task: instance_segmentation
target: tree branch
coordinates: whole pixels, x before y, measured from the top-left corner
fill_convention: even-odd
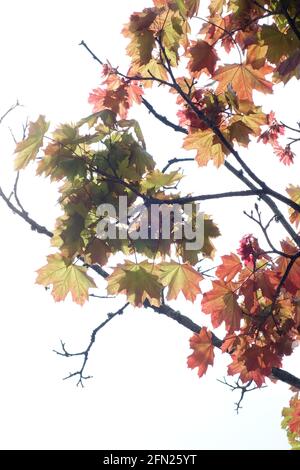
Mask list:
[[[12,212],[16,214],[29,224],[32,230],[45,235],[49,237],[53,237],[53,233],[51,232],[45,227],[39,224],[31,218],[29,216],[27,212],[23,210],[17,208],[9,199],[4,193],[1,187],[0,188],[0,197],[4,200],[7,205],[12,211]]]
[[[90,375],[86,376],[84,375],[85,367],[86,367],[90,352],[92,347],[95,342],[96,338],[98,332],[102,329],[114,318],[119,315],[123,314],[124,310],[129,306],[128,302],[115,312],[113,313],[109,313],[106,320],[96,327],[92,332],[89,343],[87,347],[84,351],[77,353],[69,353],[66,349],[65,344],[61,340],[61,345],[62,351],[53,350],[56,354],[65,357],[70,358],[68,357],[83,356],[83,361],[81,367],[78,371],[71,373],[62,380],[70,379],[70,378],[78,376],[77,386],[80,385],[84,387],[83,381],[92,378]]]
[[[173,309],[169,306],[164,304],[158,307],[151,305],[148,301],[143,305],[147,308],[150,308],[157,313],[164,315],[176,321],[183,326],[191,331],[195,333],[199,333],[201,331],[202,327],[194,322],[188,317]],[[300,378],[297,377],[282,369],[274,367],[272,369],[272,374],[275,379],[282,381],[300,390]],[[214,346],[220,349],[222,347],[223,341],[219,338],[212,332],[212,342]]]
[[[16,108],[20,106],[21,106],[18,101],[18,99],[15,104],[10,107],[0,118],[0,125],[7,116],[10,112],[11,112]]]
[[[175,158],[177,157],[170,159],[163,169],[162,168],[162,173],[164,173],[168,170],[170,166],[174,164],[189,161],[193,161],[194,163],[195,159],[193,158]]]
[[[241,404],[244,398],[245,394],[245,393],[250,392],[256,390],[261,390],[262,388],[266,388],[266,386],[262,386],[262,387],[255,386],[251,387],[253,381],[251,380],[245,384],[241,384],[239,380],[236,381],[234,385],[233,385],[226,381],[225,377],[221,380],[217,379],[219,382],[227,386],[233,391],[240,390],[241,392],[240,398],[238,402],[235,403],[236,407],[236,413],[238,414],[239,410],[242,408]]]
[[[300,213],[300,205],[293,201],[287,197],[273,190],[260,180],[263,187],[263,194],[272,196]],[[157,112],[149,102],[148,103],[147,108],[154,117],[167,126],[178,132],[188,135],[188,130],[180,126],[173,123],[168,119]],[[254,185],[250,186],[251,182],[243,176],[243,175],[239,170],[235,170],[233,166],[229,162],[225,160],[224,166],[249,187],[253,190],[258,190]],[[161,172],[164,172],[170,166],[169,163],[172,164],[176,162],[176,159],[171,159]],[[190,159],[181,159],[181,161],[194,161],[194,159]]]
[[[178,84],[174,75],[170,62],[160,38],[157,39],[166,63],[165,67],[169,74],[172,81],[172,86],[201,120],[205,122],[209,128],[213,131],[227,149],[236,159],[241,166],[254,182],[258,184],[262,189],[266,190],[269,194],[282,200],[284,198],[280,194],[270,188],[259,178],[257,176],[243,160],[235,149],[230,141],[229,142],[222,132],[218,127],[203,111],[199,109],[186,93],[182,89]],[[300,245],[300,237],[286,220],[274,202],[274,201],[264,194],[262,198],[271,209],[277,216],[283,226],[299,247]],[[250,189],[258,189],[254,187],[247,184]]]

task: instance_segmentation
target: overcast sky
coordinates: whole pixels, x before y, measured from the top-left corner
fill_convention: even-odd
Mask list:
[[[281,409],[288,404],[291,393],[285,385],[279,383],[247,395],[239,416],[234,413],[234,402],[239,398],[216,380],[225,375],[228,359],[216,350],[216,367],[210,368],[205,378],[199,380],[195,371],[186,368],[186,358],[189,354],[189,332],[169,319],[155,316],[154,312],[130,308],[122,317],[114,319],[100,334],[90,356],[87,372],[95,377],[82,389],[73,382],[60,380],[78,367],[77,360],[60,358],[52,352],[61,338],[74,353],[86,347],[92,329],[105,319],[107,313],[116,311],[124,300],[92,300],[82,308],[68,300],[56,305],[47,291],[35,284],[35,271],[45,263],[45,257],[49,252],[49,239],[34,233],[0,202],[1,228],[0,236],[1,244],[0,348],[1,358],[0,445],[2,449],[229,449],[288,449],[285,432],[280,429]],[[78,44],[83,38],[100,57],[125,70],[127,61],[123,53],[125,42],[119,32],[131,12],[152,3],[140,0],[80,1],[53,0],[49,2],[11,0],[1,7],[0,52],[1,68],[0,115],[18,99],[25,107],[9,116],[0,130],[0,185],[9,193],[13,183],[12,158],[13,147],[8,125],[19,138],[26,116],[34,119],[42,113],[52,122],[75,121],[91,112],[87,99],[89,91],[100,83],[99,67]],[[245,201],[220,201],[203,204],[201,209],[213,215],[223,234],[217,245],[221,255],[235,249],[242,235],[256,230],[242,214],[242,210],[253,207],[254,199]],[[58,212],[56,186],[35,177],[32,166],[21,178],[19,196],[32,216],[51,230]],[[149,149],[161,167],[170,158],[183,156],[180,136],[156,122],[140,108],[133,113],[140,120]],[[293,171],[280,165],[267,147],[252,145],[247,160],[277,189],[285,189],[287,182],[298,183],[299,165],[297,160]],[[239,183],[228,177],[225,169],[216,170],[211,167],[199,170],[192,163],[182,187],[189,191],[193,185],[196,193],[227,189],[243,189]],[[266,110],[274,109],[288,124],[294,125],[299,118],[296,106],[292,106],[296,84],[292,81],[287,87],[277,87],[277,97],[260,98]],[[175,306],[201,324],[209,324],[200,310],[199,302],[194,305],[181,299]],[[172,115],[173,105],[160,89],[148,96],[161,112]],[[285,361],[285,367],[291,372],[299,375],[299,350],[294,358]],[[105,282],[96,279],[101,293],[105,293]]]

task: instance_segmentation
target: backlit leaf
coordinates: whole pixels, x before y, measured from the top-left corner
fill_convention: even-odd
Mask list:
[[[36,282],[45,286],[52,285],[52,295],[55,301],[63,301],[69,293],[71,293],[73,301],[82,306],[88,299],[88,289],[97,287],[94,281],[90,276],[87,275],[87,269],[81,266],[70,264],[70,261],[58,254],[48,255],[48,263],[37,271],[38,275]]]
[[[265,71],[262,69],[256,70],[249,64],[231,64],[220,67],[214,74],[213,78],[219,82],[216,92],[219,93],[225,92],[228,86],[231,85],[236,93],[240,100],[253,101],[253,89],[265,93],[272,93],[272,83],[265,79]],[[267,73],[271,72],[267,69]]]
[[[160,300],[162,285],[158,282],[158,277],[155,273],[156,271],[152,264],[145,262],[137,264],[127,261],[123,264],[119,264],[108,278],[108,284],[107,289],[108,293],[113,295],[120,294],[125,294],[127,297],[130,303],[137,307],[141,307],[146,299],[152,304],[158,306],[160,305]]]
[[[187,300],[194,302],[197,296],[201,291],[199,286],[199,282],[203,279],[202,275],[197,272],[193,267],[186,263],[185,264],[181,264],[174,262],[169,263],[165,262],[159,264],[159,280],[163,285],[168,287],[168,291],[167,298],[169,300],[176,299],[181,291]]]
[[[23,169],[27,166],[30,161],[35,159],[39,151],[43,144],[43,138],[49,127],[49,123],[46,122],[44,116],[40,116],[36,122],[30,122],[28,134],[26,138],[22,141],[17,144],[15,152],[16,153],[14,165],[15,170]]]
[[[193,369],[197,367],[198,369],[198,376],[201,377],[205,374],[209,365],[213,365],[214,361],[214,348],[212,342],[212,332],[208,331],[206,327],[202,327],[199,334],[194,334],[190,339],[190,348],[195,351],[188,357],[187,363],[189,368]]]
[[[242,316],[242,312],[240,307],[237,302],[238,297],[234,290],[233,286],[229,283],[227,284],[222,281],[212,281],[213,288],[208,292],[204,293],[202,301],[202,311],[207,314],[210,314],[212,323],[215,328],[219,326],[224,320],[226,329],[229,332],[233,332],[240,329],[240,323]]]

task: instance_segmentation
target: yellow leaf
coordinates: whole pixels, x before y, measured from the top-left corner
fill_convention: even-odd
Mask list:
[[[196,149],[197,151],[196,160],[199,166],[206,166],[209,160],[213,160],[213,162],[216,167],[220,167],[224,162],[224,156],[228,154],[228,151],[223,145],[218,138],[211,129],[203,130],[199,130],[195,132],[190,133],[184,140],[183,147],[187,150]]]
[[[148,300],[152,305],[159,306],[162,286],[158,281],[158,277],[156,274],[156,267],[147,262],[144,262],[137,264],[127,260],[124,264],[119,264],[108,278],[108,284],[107,289],[108,293],[113,295],[122,294],[127,295],[128,301],[136,307],[142,307],[145,301]]]
[[[15,170],[23,169],[27,166],[30,161],[35,159],[39,150],[43,144],[43,138],[49,127],[49,123],[46,122],[44,116],[40,116],[36,122],[30,122],[29,126],[29,130],[27,138],[17,144],[15,152],[16,154],[14,165]]]
[[[291,199],[291,200],[300,205],[300,187],[298,186],[290,185],[286,190],[289,195]],[[290,219],[291,223],[295,223],[296,227],[298,227],[300,220],[300,212],[299,212],[292,208],[289,208]]]
[[[264,93],[272,93],[272,83],[265,79],[265,74],[270,72],[270,68],[257,70],[249,64],[231,64],[219,68],[212,78],[220,82],[215,93],[221,93],[226,91],[228,85],[231,85],[236,93],[239,99],[253,102],[252,94],[254,89]]]
[[[201,291],[199,286],[199,282],[203,279],[202,275],[197,272],[192,266],[186,263],[184,264],[180,264],[173,261],[169,263],[165,262],[159,265],[160,274],[159,275],[159,279],[163,285],[168,287],[168,291],[167,298],[169,300],[176,299],[181,291],[187,300],[194,302],[197,296]]]
[[[47,257],[48,264],[41,268],[37,271],[38,275],[36,283],[46,286],[52,285],[52,295],[55,301],[63,301],[69,293],[71,293],[73,301],[81,305],[83,305],[88,299],[88,289],[96,287],[95,283],[91,277],[86,274],[87,269],[81,266],[70,264],[68,259],[64,258],[59,254],[54,254]]]

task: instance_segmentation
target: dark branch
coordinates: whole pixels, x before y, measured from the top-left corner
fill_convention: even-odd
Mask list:
[[[164,304],[159,307],[154,306],[147,302],[143,305],[146,307],[152,308],[155,312],[166,316],[176,321],[183,326],[191,331],[198,334],[201,330],[201,326],[192,321],[190,318],[173,309],[169,306]],[[282,381],[300,390],[300,378],[297,377],[282,369],[274,367],[272,369],[272,374],[275,379]],[[223,341],[214,334],[212,332],[212,341],[214,346],[220,349],[222,347]]]
[[[221,380],[217,379],[219,382],[227,386],[233,391],[240,390],[241,393],[240,398],[235,404],[236,408],[236,411],[237,415],[239,411],[242,407],[241,404],[244,398],[245,394],[245,393],[264,388],[266,388],[266,386],[259,387],[255,386],[251,387],[253,381],[251,380],[245,384],[241,384],[239,380],[234,383],[234,385],[233,385],[226,381],[225,377]]]
[[[148,111],[160,121],[164,124],[173,129],[174,131],[179,132],[183,132],[187,134],[189,133],[185,129],[180,126],[173,123],[164,116],[158,113],[150,103],[143,97],[142,98],[142,103],[148,110]]]
[[[287,197],[273,190],[260,180],[264,196],[272,196],[300,213],[300,205],[293,201]],[[180,133],[188,134],[188,130],[180,126],[173,123],[164,116],[158,113],[148,101],[147,108],[154,117],[167,126]],[[253,190],[257,190],[256,186],[253,185],[246,177],[242,177],[242,173],[234,168],[228,161],[224,161],[224,166],[237,177]],[[279,213],[279,211],[275,204],[273,202],[273,211],[275,207]],[[282,216],[280,213],[276,215],[282,220]],[[163,171],[164,172],[170,165],[167,164]],[[286,226],[291,228],[287,222],[286,221]],[[173,163],[173,159],[169,161]],[[295,235],[294,230],[293,233]]]
[[[176,158],[176,157],[174,158],[169,160],[168,162],[162,170],[162,173],[165,173],[169,168],[171,166],[174,164],[189,161],[193,161],[194,163],[195,159],[193,158]]]
[[[169,74],[172,81],[172,86],[201,120],[205,122],[207,125],[214,133],[228,150],[236,159],[251,179],[269,194],[283,201],[283,196],[270,188],[259,178],[257,176],[243,160],[235,149],[230,141],[228,141],[224,134],[219,128],[203,111],[199,109],[191,99],[182,89],[178,84],[172,70],[171,64],[160,38],[157,39],[166,63],[165,67]],[[300,245],[300,237],[286,220],[274,202],[274,201],[264,194],[262,198],[271,209],[277,216],[280,222],[299,247]],[[251,183],[251,186],[247,184],[250,189],[256,189]]]
[[[12,212],[16,214],[29,224],[32,230],[45,235],[49,237],[53,237],[53,233],[51,232],[45,227],[39,224],[31,218],[29,216],[27,212],[23,210],[17,208],[9,199],[4,193],[0,186],[0,197],[4,200],[7,205],[12,211]]]
[[[79,385],[84,386],[83,381],[92,378],[92,376],[84,375],[85,367],[86,367],[90,352],[92,347],[95,342],[96,338],[98,332],[102,329],[114,318],[119,315],[123,314],[124,310],[128,307],[129,303],[127,303],[124,305],[114,313],[109,313],[106,320],[96,327],[92,332],[89,343],[87,347],[84,351],[77,353],[69,353],[66,349],[65,344],[61,340],[61,345],[62,351],[58,351],[54,350],[55,353],[61,356],[69,358],[70,357],[81,356],[83,357],[83,361],[80,369],[70,374],[63,379],[65,380],[74,377],[78,376],[77,386]]]

